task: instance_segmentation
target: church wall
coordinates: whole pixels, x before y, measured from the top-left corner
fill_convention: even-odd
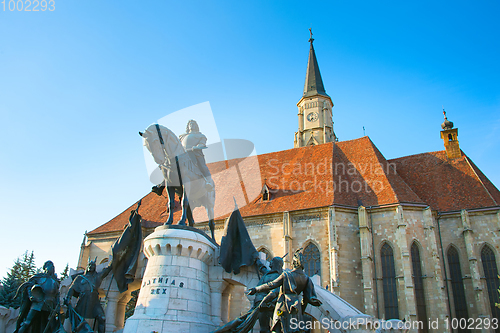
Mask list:
[[[455,246],[459,253],[461,268],[464,284],[466,298],[468,305],[468,316],[474,318],[483,315],[491,316],[491,312],[490,307],[487,288],[484,277],[484,273],[481,258],[481,251],[486,243],[493,249],[496,257],[497,267],[500,268],[500,255],[499,248],[500,244],[499,221],[499,211],[490,210],[492,211],[480,211],[476,212],[472,211],[467,213],[469,226],[471,231],[467,231],[467,221],[464,221],[464,214],[458,213],[441,217],[439,221],[440,225],[444,251],[446,260],[448,281],[450,279],[450,275],[447,258],[447,252],[450,246]],[[451,282],[448,286],[453,317],[455,316],[453,294],[452,295]],[[471,242],[469,249],[466,242]],[[478,270],[477,275],[474,274],[474,270]],[[477,286],[480,290],[475,290]],[[483,295],[478,297],[478,293]],[[472,238],[468,238],[470,234]]]
[[[362,280],[362,271],[359,232],[357,211],[347,211],[336,209],[335,214],[337,227],[338,261],[338,267],[339,277],[337,286],[333,288],[333,292],[344,299],[359,310],[364,312]]]
[[[437,246],[438,242],[434,231],[432,218],[425,222],[424,212],[423,208],[401,207],[389,207],[372,210],[369,214],[369,219],[373,226],[374,246],[376,270],[373,275],[376,275],[378,296],[374,300],[378,305],[379,317],[386,318],[384,301],[383,276],[381,261],[381,248],[386,243],[392,247],[396,277],[399,319],[416,320],[416,298],[415,300],[411,251],[411,247],[415,241],[420,253],[422,272],[424,279],[424,296],[428,318],[439,315],[442,320],[447,311],[445,298],[441,286],[443,285],[439,250]]]
[[[87,261],[89,258],[93,260],[97,257],[97,264],[101,263],[111,255],[111,247],[116,239],[111,239],[97,239],[90,242],[88,249],[89,254],[87,258],[81,258],[83,259],[79,266],[86,268],[87,266]]]
[[[403,275],[401,261],[401,252],[398,244],[396,232],[397,227],[397,223],[394,222],[396,213],[394,207],[373,210],[368,212],[370,222],[373,226],[374,251],[376,270],[374,273],[374,277],[377,281],[377,293],[378,297],[375,297],[375,302],[378,303],[378,310],[381,318],[385,318],[384,303],[381,257],[381,248],[386,243],[391,246],[393,251],[395,270],[399,287],[399,283]],[[404,318],[405,308],[401,301],[403,292],[400,287],[397,291],[398,299],[398,304],[400,319]]]
[[[471,275],[465,243],[463,235],[463,228],[459,213],[454,216],[444,217],[439,218],[439,222],[441,233],[441,237],[443,245],[444,260],[446,264],[447,291],[449,296],[452,317],[455,317],[455,309],[452,289],[450,272],[448,264],[447,253],[451,246],[453,246],[458,250],[461,271],[463,278],[465,292],[465,296],[468,303],[468,312],[470,317],[477,317],[477,309],[474,298],[474,292],[472,284]]]
[[[283,223],[283,214],[275,214],[273,215],[268,215],[260,217],[244,218],[244,221],[251,239],[256,248],[265,247],[270,252],[272,256],[284,256]],[[220,244],[220,239],[217,240]]]
[[[311,241],[320,250],[321,286],[325,288],[329,280],[329,264],[328,247],[329,243],[328,238],[328,215],[326,210],[322,209],[296,213],[292,217],[293,238],[292,247],[294,251],[300,248],[306,248]],[[293,253],[288,254],[293,256]]]

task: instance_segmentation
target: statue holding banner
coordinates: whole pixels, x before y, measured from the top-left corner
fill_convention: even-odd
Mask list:
[[[79,326],[82,322],[82,318],[96,319],[99,333],[105,333],[105,313],[100,303],[98,290],[102,282],[112,269],[112,265],[109,265],[100,272],[96,271],[96,260],[89,260],[88,263],[87,268],[84,274],[76,276],[69,288],[68,293],[65,299],[65,304],[72,309],[70,303],[73,296],[78,298],[77,304],[73,311],[77,314],[72,320],[70,311],[70,319],[72,322],[72,327],[75,328]]]

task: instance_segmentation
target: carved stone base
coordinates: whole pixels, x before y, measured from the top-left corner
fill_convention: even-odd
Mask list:
[[[213,261],[216,245],[206,235],[193,228],[180,226],[160,226],[144,240],[144,253],[148,259],[134,315],[126,321],[124,333],[149,333],[153,332],[164,333],[170,332],[181,333],[208,333],[216,328],[211,319],[211,296],[208,277],[209,269],[208,265]]]

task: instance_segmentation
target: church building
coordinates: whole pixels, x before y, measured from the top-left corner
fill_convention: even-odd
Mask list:
[[[340,142],[334,132],[332,114],[333,103],[324,86],[311,37],[304,91],[298,102],[298,130],[295,134],[293,149],[257,155],[253,164],[240,159],[212,163],[208,165],[217,188],[225,189],[216,193],[216,208],[233,204],[233,197],[237,200],[249,234],[256,248],[268,258],[285,255],[285,266],[289,269],[293,252],[302,247],[306,260],[305,273],[311,276],[317,275],[321,286],[341,297],[362,312],[378,318],[428,322],[437,319],[441,322],[455,318],[500,318],[500,310],[494,306],[499,300],[498,266],[500,262],[500,192],[460,148],[457,128],[445,116],[440,134],[444,146],[442,151],[429,152],[387,160],[368,136]],[[85,267],[86,259],[97,257],[99,262],[105,262],[111,252],[110,247],[122,232],[136,203],[131,203],[130,208],[85,235],[78,266]],[[147,236],[168,217],[165,197],[150,193],[142,198],[143,235]],[[215,219],[215,239],[220,244],[227,214]],[[244,298],[243,291],[229,285],[220,290],[230,298]],[[117,300],[118,313],[117,326],[122,319],[125,305],[130,297],[130,293]],[[224,172],[236,168],[241,176],[237,186],[228,186],[232,172]],[[195,226],[210,234],[206,214]],[[244,176],[252,172],[261,172],[256,181],[248,182]],[[140,280],[147,259],[142,255],[142,263],[136,276]],[[235,313],[227,313],[227,320],[234,319]],[[423,331],[443,332],[442,328]],[[175,220],[180,216],[177,205]]]

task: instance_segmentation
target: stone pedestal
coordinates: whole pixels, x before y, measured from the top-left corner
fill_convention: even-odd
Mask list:
[[[216,328],[211,319],[211,295],[208,274],[208,265],[212,262],[216,246],[205,234],[196,229],[182,226],[160,226],[144,240],[144,253],[149,260],[142,280],[142,284],[134,314],[126,322],[124,333],[168,333],[172,332],[179,333],[208,333]]]

